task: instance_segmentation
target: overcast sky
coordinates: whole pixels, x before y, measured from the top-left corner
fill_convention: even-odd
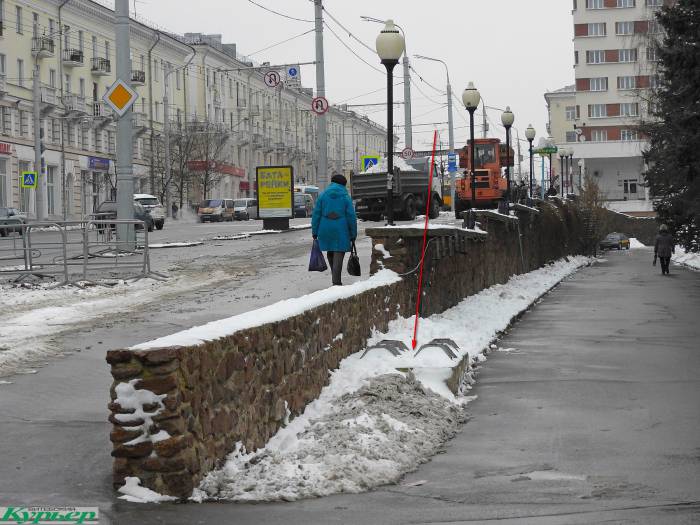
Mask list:
[[[458,99],[469,81],[474,81],[487,105],[502,108],[509,105],[515,114],[515,124],[524,140],[524,129],[532,122],[540,136],[544,135],[547,116],[543,93],[573,83],[573,26],[570,0],[432,0],[428,2],[413,0],[323,0],[326,10],[358,38],[373,48],[381,25],[360,20],[361,15],[393,19],[405,29],[408,55],[415,70],[434,86],[444,91],[446,81],[443,65],[412,58],[415,53],[442,59],[448,64],[452,87]],[[245,0],[135,0],[137,13],[164,28],[181,34],[187,32],[221,33],[225,42],[237,44],[238,52],[260,62],[283,63],[315,60],[313,32],[259,53],[254,52],[314,28],[312,22],[292,20],[269,12]],[[386,103],[385,73],[376,55],[354,40],[327,15],[324,20],[343,42],[324,28],[326,94],[331,104]],[[446,97],[421,81],[414,72],[412,88],[412,110],[414,129],[414,149],[426,148],[432,141],[432,131],[437,128],[444,143],[448,141]],[[254,0],[258,4],[296,18],[313,20],[314,8],[312,0]],[[456,147],[463,146],[468,136],[468,115],[462,106],[454,103]],[[383,124],[387,113],[381,105],[352,108]],[[489,109],[490,136],[501,136],[500,111]],[[315,66],[302,66],[302,83],[315,89]],[[403,106],[395,106],[395,124],[404,125]],[[380,70],[376,71],[352,54],[342,43]],[[395,100],[403,102],[403,85],[395,88]],[[401,81],[402,69],[398,65],[394,72]],[[398,130],[403,145],[402,126]],[[481,126],[481,112],[476,123]]]

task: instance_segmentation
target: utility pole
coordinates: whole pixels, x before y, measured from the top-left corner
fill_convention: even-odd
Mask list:
[[[452,100],[451,85],[449,81],[449,75],[448,78],[447,89],[448,111],[449,153],[451,158],[455,158],[454,141],[454,132],[453,119]],[[455,210],[456,175],[456,170],[451,170],[449,174],[450,178],[450,185],[451,209]]]
[[[314,0],[315,10],[316,62],[316,97],[325,97],[325,82],[324,63],[323,40],[323,9],[322,0]],[[326,113],[316,116],[316,125],[318,140],[317,184],[321,190],[325,189],[328,183],[327,162],[327,126]]]
[[[486,105],[484,103],[482,106],[482,136],[484,139],[487,138],[488,134],[488,126],[486,109]]]
[[[404,86],[404,101],[405,135],[405,147],[412,148],[412,128],[411,105],[410,73],[410,66],[407,51],[404,51],[403,62]]]
[[[129,110],[117,120],[117,141],[116,160],[117,182],[117,220],[133,220],[133,191],[132,140],[133,136],[132,123],[132,111]],[[130,45],[129,0],[116,0],[115,5],[116,66],[116,77],[127,83],[130,78],[131,67],[130,58]],[[123,245],[123,249],[130,250],[135,248],[135,229],[133,224],[118,224],[117,231],[117,240]]]
[[[38,57],[35,57],[35,64],[33,72],[33,106],[34,128],[34,147],[35,159],[34,166],[36,174],[37,183],[37,187],[35,191],[35,203],[37,220],[41,221],[46,219],[46,208],[45,199],[47,187],[42,153],[41,108],[40,70],[38,61]]]

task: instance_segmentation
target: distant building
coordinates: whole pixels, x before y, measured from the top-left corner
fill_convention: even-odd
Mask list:
[[[639,130],[640,121],[649,116],[649,94],[658,82],[654,42],[661,32],[654,13],[666,0],[573,0],[575,89],[572,93],[569,87],[545,94],[550,112],[551,132],[558,146],[572,147],[574,151],[574,169],[578,171],[578,161],[582,160],[582,171],[595,177],[608,201],[637,201],[623,206],[627,211],[650,210],[648,189],[644,186],[645,165],[641,154],[647,143]],[[565,119],[561,119],[561,109],[565,111]]]

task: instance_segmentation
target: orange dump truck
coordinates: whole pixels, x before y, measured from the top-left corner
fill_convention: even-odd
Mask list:
[[[496,207],[499,201],[504,198],[507,188],[507,181],[504,175],[507,159],[506,145],[501,143],[500,139],[487,138],[483,139],[475,139],[475,162],[474,166],[476,179],[475,185],[476,191],[475,207],[480,208],[489,208]],[[469,143],[459,151],[459,167],[467,169],[457,178],[455,192],[456,196],[455,211],[458,217],[461,212],[471,207],[472,192],[470,171],[471,165],[470,155],[471,149]],[[510,166],[513,166],[514,151],[511,147],[510,156]]]

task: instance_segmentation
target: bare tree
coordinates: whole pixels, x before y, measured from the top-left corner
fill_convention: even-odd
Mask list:
[[[217,169],[217,165],[226,161],[228,134],[221,125],[209,122],[195,122],[190,124],[190,133],[194,134],[193,153],[196,164],[190,163],[191,169],[194,181],[201,189],[203,199],[208,198],[210,190],[222,180],[222,173]]]

